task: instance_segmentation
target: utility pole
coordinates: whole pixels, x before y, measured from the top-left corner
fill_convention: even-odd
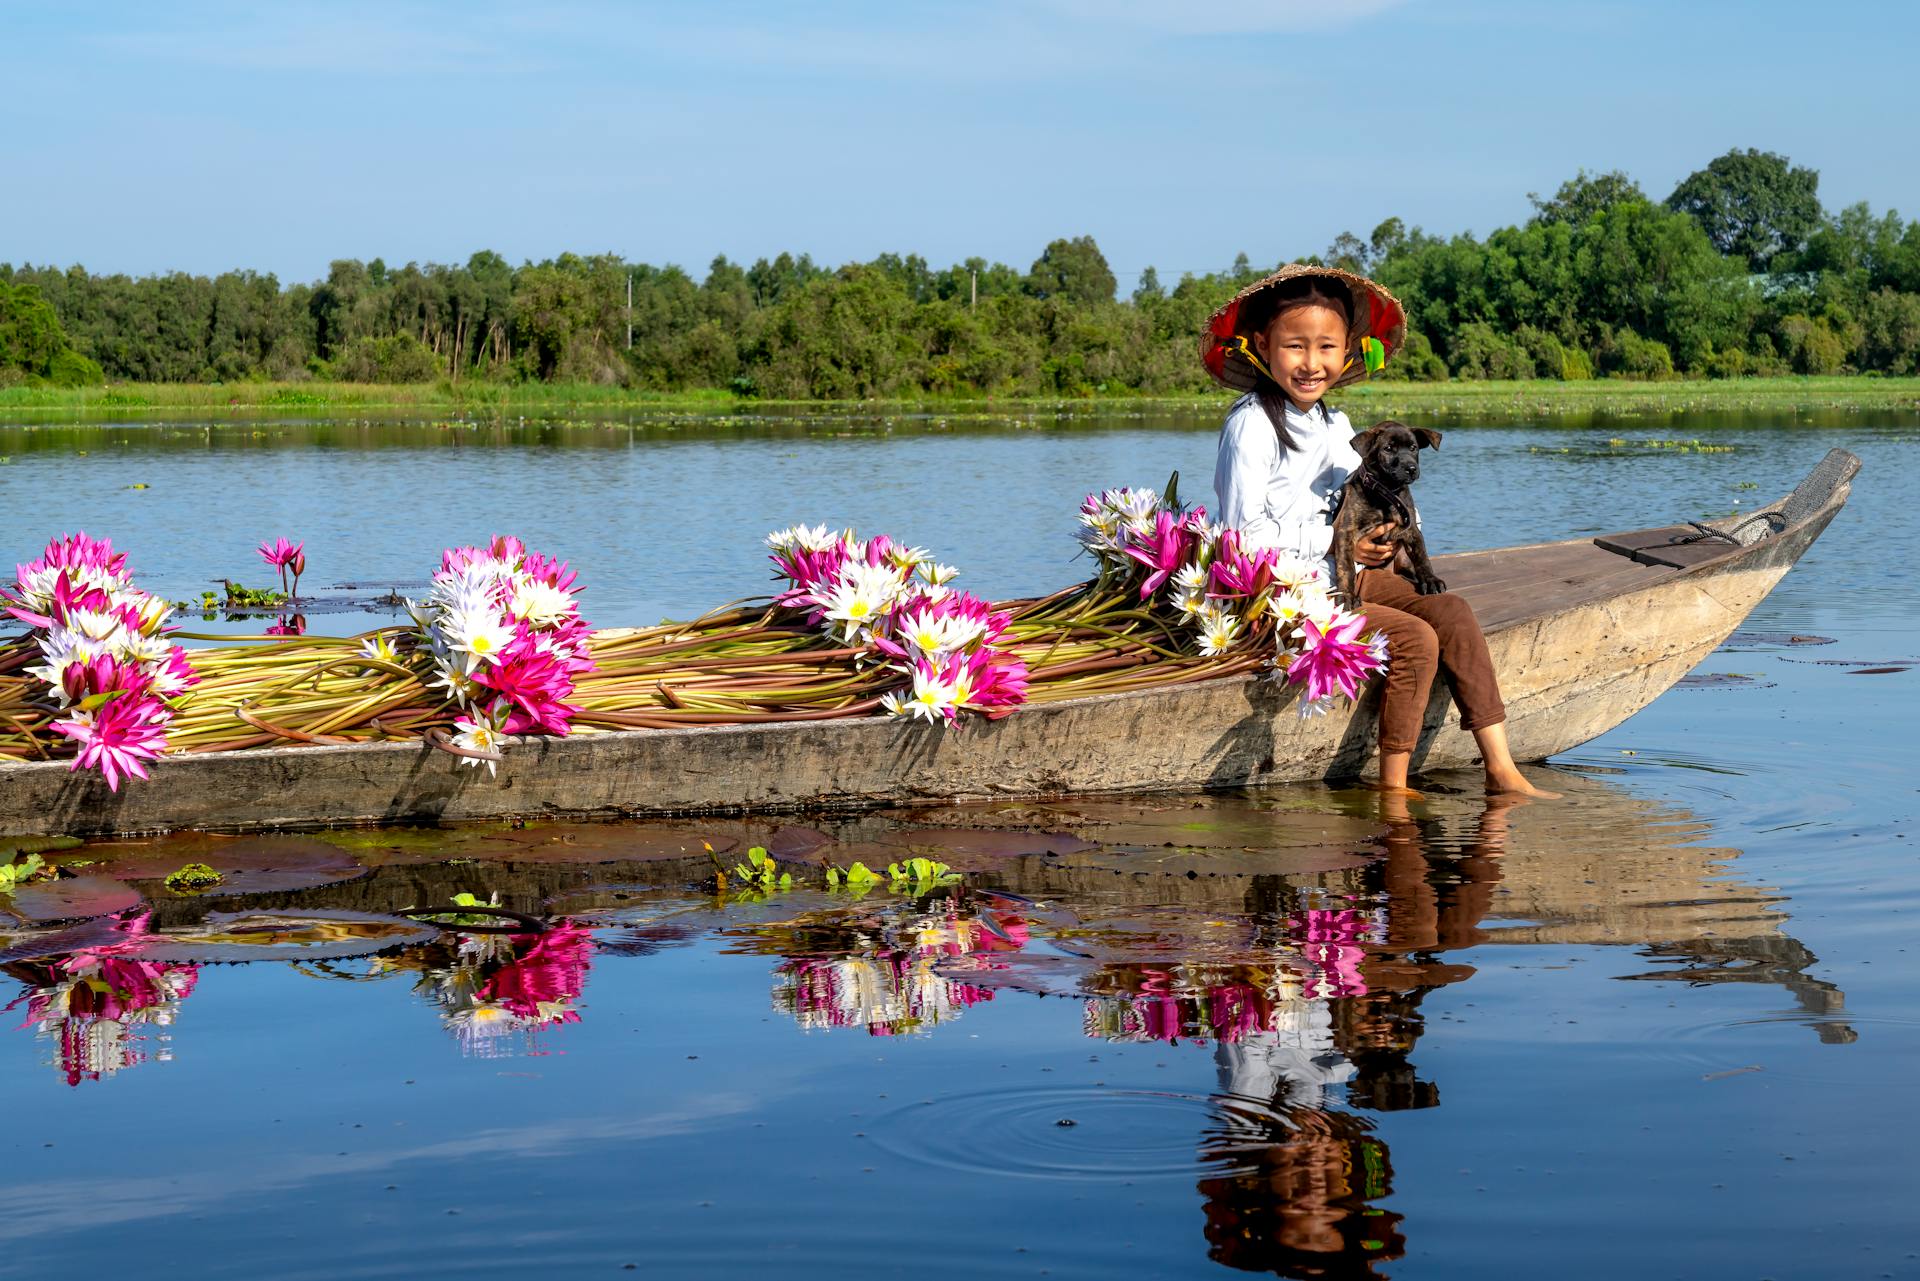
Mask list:
[[[626,350],[631,351],[633,346],[632,325],[632,310],[633,278],[630,272],[627,277],[626,322]]]
[[[970,270],[970,310],[977,306],[977,270]]]

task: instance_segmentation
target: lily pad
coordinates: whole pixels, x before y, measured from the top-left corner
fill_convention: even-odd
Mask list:
[[[737,838],[719,833],[684,827],[658,827],[619,823],[530,825],[523,829],[490,832],[486,838],[498,860],[516,863],[581,864],[666,860],[704,856],[709,846],[716,855],[730,854],[740,846]],[[469,857],[488,857],[483,851],[469,851]]]
[[[1071,833],[982,828],[962,828],[912,827],[885,833],[880,840],[887,845],[961,856],[992,857],[1015,857],[1050,854],[1069,854],[1098,848],[1096,843]]]
[[[369,869],[335,846],[309,838],[282,836],[230,838],[195,834],[147,842],[91,846],[85,851],[99,874],[127,881],[161,881],[187,864],[205,864],[221,877],[220,883],[182,895],[161,886],[156,895],[171,897],[222,897],[261,893],[298,891],[363,877]]]
[[[138,891],[111,876],[82,875],[30,883],[15,889],[10,900],[13,910],[30,921],[43,922],[74,920],[108,916],[141,906],[145,901]]]
[[[760,842],[770,855],[782,859],[806,859],[833,843],[833,838],[817,829],[795,826],[787,826],[775,830],[764,842]]]
[[[145,960],[185,964],[211,964],[298,960],[338,960],[369,956],[431,941],[439,936],[439,928],[395,915],[346,911],[320,912],[251,912],[211,913],[201,925],[137,937],[126,953]]]
[[[81,839],[73,836],[39,834],[35,835],[14,835],[0,836],[0,858],[9,850],[16,854],[44,853],[75,848],[83,844]]]
[[[13,936],[0,951],[0,963],[9,963],[63,955],[126,942],[130,936],[122,922],[102,917],[62,929]]]

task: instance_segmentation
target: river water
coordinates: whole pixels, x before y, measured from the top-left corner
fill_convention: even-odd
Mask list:
[[[388,912],[468,892],[551,923],[543,934],[447,933],[386,954],[221,965],[245,946],[132,964],[89,939],[5,965],[17,1029],[0,1036],[5,1128],[0,1273],[32,1277],[122,1268],[153,1276],[403,1277],[469,1275],[976,1276],[1845,1277],[1920,1276],[1911,1082],[1920,1047],[1916,752],[1920,419],[1842,415],[1450,425],[1418,493],[1436,551],[1568,537],[1742,511],[1777,497],[1834,445],[1863,458],[1851,505],[1724,649],[1625,726],[1543,767],[1564,802],[1489,808],[1467,775],[1438,775],[1405,811],[1331,786],[1041,806],[957,807],[821,825],[727,822],[338,836],[242,851],[282,871],[226,906]],[[840,414],[491,424],[326,422],[0,426],[0,548],[21,561],[61,530],[113,535],[147,587],[181,598],[222,577],[265,581],[251,547],[278,534],[307,540],[310,587],[343,604],[425,579],[441,547],[507,530],[574,561],[596,625],[648,623],[765,590],[761,535],[797,520],[850,524],[931,547],[983,595],[1030,594],[1072,580],[1071,511],[1087,489],[1181,477],[1188,498],[1209,489],[1213,427],[1200,413],[1032,412],[988,417]],[[203,840],[73,850],[148,890],[161,928],[199,914],[135,873],[223,847]],[[827,892],[811,866],[923,854],[952,865],[960,881]],[[704,840],[724,854],[767,843],[799,873],[791,890],[704,892]],[[360,630],[384,614],[311,613],[314,629]]]

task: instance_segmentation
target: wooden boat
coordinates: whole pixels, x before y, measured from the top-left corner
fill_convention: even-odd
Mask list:
[[[274,748],[166,758],[148,781],[110,792],[102,780],[57,761],[0,765],[0,832],[90,835],[203,827],[237,830],[363,824],[469,821],[528,816],[592,816],[853,809],[945,799],[1218,788],[1356,774],[1373,754],[1376,694],[1343,712],[1302,720],[1293,687],[1261,677],[1231,676],[1158,689],[1028,706],[999,721],[971,720],[947,729],[880,718],[598,733],[527,740],[510,749],[496,777],[415,742]],[[1516,758],[1539,761],[1606,732],[1652,701],[1727,638],[1841,510],[1860,462],[1833,449],[1790,495],[1725,528],[1685,525],[1439,557],[1439,573],[1479,612],[1501,680]],[[1437,683],[1415,760],[1416,768],[1460,767],[1478,759],[1474,742],[1452,722],[1443,683]]]

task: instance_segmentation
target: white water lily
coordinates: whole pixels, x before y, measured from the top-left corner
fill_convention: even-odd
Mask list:
[[[896,568],[910,572],[931,559],[931,552],[925,548],[896,545],[889,548],[886,559]]]
[[[114,651],[117,658],[145,665],[164,664],[174,646],[166,637],[123,630]]]
[[[390,633],[382,632],[369,637],[363,641],[358,651],[362,656],[379,662],[398,665],[400,659]]]
[[[882,698],[883,709],[891,715],[916,717],[936,723],[951,719],[968,693],[964,679],[949,680],[925,666],[916,666],[913,676],[913,685],[910,693],[890,692]]]
[[[470,751],[498,753],[504,747],[503,735],[489,720],[474,718],[459,718],[455,723],[456,732],[450,740],[453,745]],[[469,766],[486,765],[490,775],[497,777],[497,761],[473,757],[461,757],[462,764]]]
[[[1203,655],[1214,656],[1224,653],[1233,645],[1241,630],[1241,621],[1235,613],[1215,605],[1201,611],[1195,616],[1201,630],[1200,651]]]
[[[449,646],[462,663],[463,671],[469,674],[481,667],[497,664],[504,649],[511,644],[516,634],[496,613],[475,611],[455,614],[443,619],[443,629]]]
[[[513,595],[508,604],[509,613],[538,627],[559,623],[569,617],[576,607],[572,595],[544,581],[527,578],[517,584]]]
[[[863,639],[877,621],[893,606],[903,586],[903,574],[889,565],[868,565],[863,562],[852,562],[842,568],[834,585],[822,601],[825,618],[839,625],[843,637],[851,643]]]
[[[894,628],[894,637],[916,656],[932,659],[955,653],[971,645],[985,634],[985,618],[971,618],[936,614],[930,609],[920,609],[898,619]]]

